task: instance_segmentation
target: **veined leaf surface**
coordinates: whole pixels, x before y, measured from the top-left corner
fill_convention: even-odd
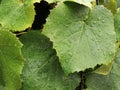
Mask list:
[[[114,22],[113,17],[111,12],[102,6],[96,6],[93,10],[89,11],[90,10],[86,7],[76,3],[72,2],[65,2],[61,4],[60,4],[54,9],[52,10],[50,15],[47,20],[47,22],[43,30],[43,34],[49,37],[50,39],[53,43],[53,47],[56,49],[58,57],[63,69],[67,75],[68,74],[77,71],[81,71],[86,69],[95,67],[98,64],[107,64],[111,62],[111,60],[113,60],[115,52],[115,48],[116,36],[114,29]]]
[[[0,5],[0,24],[1,24],[3,28],[7,28],[8,30],[15,31],[20,31],[24,30],[32,25],[34,18],[35,13],[34,9],[34,5],[33,4],[38,1],[40,0],[1,0]]]
[[[85,90],[120,90],[120,85],[119,87],[120,83],[120,70],[119,72],[120,68],[120,48],[117,54],[116,58],[111,71],[109,75],[102,75],[91,73],[90,72],[87,76],[86,82],[87,86],[87,89]]]
[[[73,74],[67,77],[65,77],[57,57],[56,54],[55,50],[52,49],[52,44],[46,36],[42,35],[41,35],[39,31],[32,31],[20,37],[20,40],[23,42],[24,46],[22,50],[23,54],[26,59],[25,64],[23,71],[22,77],[23,79],[23,85],[22,90],[75,90],[75,88],[79,85],[80,79],[78,75],[77,74]]]

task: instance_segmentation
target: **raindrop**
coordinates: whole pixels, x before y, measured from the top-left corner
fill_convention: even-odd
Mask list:
[[[102,35],[101,31],[97,36],[99,37],[103,36]]]
[[[93,24],[96,24],[96,21],[93,21]]]
[[[106,20],[102,20],[103,24],[105,21]]]
[[[85,20],[89,18],[88,17],[86,14],[85,19]]]
[[[101,20],[101,17],[98,17],[98,20]]]
[[[98,22],[94,21],[92,21],[94,22],[90,25],[93,26]]]
[[[17,45],[18,44],[14,44],[15,48]]]

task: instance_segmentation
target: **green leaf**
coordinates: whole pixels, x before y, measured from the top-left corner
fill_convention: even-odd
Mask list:
[[[114,26],[115,24],[116,37],[119,43],[120,41],[120,8],[118,8],[116,15],[115,13]]]
[[[7,31],[0,30],[0,90],[19,90],[21,86],[21,82],[20,75],[22,70],[23,64],[23,58],[21,54],[21,49],[22,45],[16,37],[16,36],[11,33]]]
[[[111,71],[109,75],[102,75],[91,73],[88,74],[87,77],[86,81],[87,85],[87,89],[85,90],[120,90],[120,85],[119,87],[120,83],[120,50],[119,48],[119,52],[118,52],[114,63]]]
[[[96,6],[88,15],[89,10],[85,7],[76,3],[70,2],[64,2],[66,3],[59,4],[56,8],[52,10],[50,16],[48,17],[46,25],[44,27],[43,34],[44,34],[49,37],[52,42],[53,40],[53,47],[56,49],[58,57],[63,69],[67,75],[68,74],[77,71],[81,71],[86,69],[87,68],[92,68],[96,66],[98,64],[106,64],[110,63],[114,56],[115,52],[115,45],[116,37],[114,29],[114,23],[112,14],[107,9],[102,6]]]
[[[41,34],[37,31],[33,31],[21,36],[20,39],[23,42],[24,46],[22,50],[23,54],[26,59],[25,64],[23,71],[22,77],[23,79],[23,86],[22,90],[75,90],[75,89],[78,85],[80,81],[78,80],[80,79],[77,74],[73,74],[67,77],[65,77],[63,72],[58,61],[58,56],[57,58],[55,50],[52,49],[52,42],[50,42],[48,38]]]
[[[40,0],[1,0],[0,7],[0,24],[3,26],[1,27],[8,28],[8,30],[15,31],[21,31],[29,27],[31,27],[31,26],[33,22],[35,13],[34,8],[34,7],[33,3],[38,1]]]
[[[114,15],[117,11],[117,1],[115,0],[99,0],[101,5],[104,5],[107,9],[111,10],[111,11]]]
[[[106,3],[107,8],[110,10],[111,10],[111,11],[114,15],[117,11],[117,4],[116,0],[107,0],[109,1],[107,5]]]
[[[120,7],[120,1],[118,0],[116,0],[117,4],[117,7]]]
[[[45,0],[50,3],[56,2],[60,2],[69,1],[78,3],[86,6],[90,8],[92,8],[92,6],[91,2],[96,1],[94,0]]]

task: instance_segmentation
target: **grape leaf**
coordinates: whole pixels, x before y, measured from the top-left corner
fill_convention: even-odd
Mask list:
[[[43,34],[49,37],[52,42],[53,40],[53,47],[56,49],[58,57],[63,69],[67,75],[68,74],[77,71],[81,71],[86,69],[87,68],[92,68],[98,64],[106,64],[106,65],[112,61],[115,53],[115,43],[116,39],[115,37],[116,35],[114,29],[114,22],[113,17],[111,12],[102,6],[96,6],[94,9],[89,12],[89,9],[84,6],[80,5],[76,3],[70,2],[64,2],[63,4],[59,4],[56,8],[52,10],[50,16],[48,17],[46,25],[44,27]]]
[[[26,34],[21,36],[20,39],[23,43],[24,45],[22,49],[23,54],[26,59],[25,64],[23,71],[22,77],[23,79],[23,85],[22,90],[75,90],[75,89],[78,85],[80,81],[78,80],[80,79],[77,74],[73,74],[68,77],[65,77],[63,72],[58,61],[55,50],[52,49],[52,42],[50,42],[48,38],[41,34],[37,31],[31,31],[33,32],[29,32]]]
[[[120,83],[120,50],[119,48],[119,52],[118,52],[114,63],[111,71],[109,75],[102,75],[91,73],[88,74],[87,77],[86,81],[87,85],[87,89],[85,90],[120,90],[120,85],[119,87]]]
[[[90,8],[92,8],[92,2],[96,0],[45,0],[50,3],[57,2],[59,2],[70,1],[74,2],[84,5]]]
[[[115,0],[100,0],[100,2],[99,0],[100,4],[104,5],[107,9],[111,10],[112,13],[115,14],[117,10],[117,1]]]
[[[21,81],[20,76],[23,66],[23,58],[21,54],[21,50],[20,52],[22,45],[16,37],[16,36],[9,32],[8,31],[0,30],[0,90],[19,90],[21,87]]]
[[[111,10],[111,12],[115,15],[117,11],[117,4],[116,0],[107,0],[109,1],[107,5],[106,5],[109,10]]]
[[[38,1],[40,0],[1,0],[0,7],[0,24],[3,26],[1,27],[8,28],[8,30],[15,31],[21,31],[31,26],[33,22],[35,13],[34,8],[34,7],[33,3]]]

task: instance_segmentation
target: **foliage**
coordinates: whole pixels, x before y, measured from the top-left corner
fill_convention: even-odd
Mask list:
[[[98,64],[107,64],[111,61],[114,56],[115,50],[115,41],[116,41],[115,37],[114,26],[114,22],[112,18],[113,17],[111,13],[105,8],[101,6],[97,6],[93,8],[90,12],[89,9],[87,7],[79,5],[79,4],[71,2],[63,2],[65,3],[59,5],[53,10],[52,10],[50,15],[47,20],[47,22],[44,28],[43,32],[46,36],[50,37],[50,40],[54,42],[53,46],[56,50],[59,57],[60,62],[66,74],[72,73],[76,71],[82,71],[86,69],[87,68],[93,68]],[[99,25],[99,29],[98,27]],[[95,50],[94,48],[95,46]],[[85,63],[86,61],[86,65]]]
[[[39,33],[39,31],[32,31],[20,37],[21,42],[24,44],[23,49],[22,48],[23,55],[26,59],[25,62],[25,66],[24,66],[22,78],[23,78],[23,89],[21,90],[34,90],[32,89],[40,90],[38,89],[45,90],[72,90],[77,86],[75,85],[79,85],[79,76],[76,74],[70,75],[69,77],[65,77],[61,67],[60,68],[60,63],[58,62],[58,58],[55,51],[52,47],[52,42],[50,42],[48,38],[45,36]]]
[[[0,90],[18,90],[21,86],[21,82],[20,75],[22,71],[23,65],[23,56],[21,54],[21,48],[22,44],[20,42],[16,37],[16,36],[11,33],[12,32],[4,31],[0,30]]]
[[[119,90],[120,78],[119,68],[120,58],[120,51],[119,47],[120,41],[120,15],[119,0],[99,0],[96,5],[95,0],[41,0],[0,0],[0,90],[62,90]]]
[[[87,81],[86,82],[88,86],[88,89],[86,90],[119,90],[120,88],[119,86],[120,82],[120,75],[119,71],[120,67],[120,49],[119,49],[116,57],[112,68],[109,74],[107,75],[102,75],[91,73],[87,73]]]

